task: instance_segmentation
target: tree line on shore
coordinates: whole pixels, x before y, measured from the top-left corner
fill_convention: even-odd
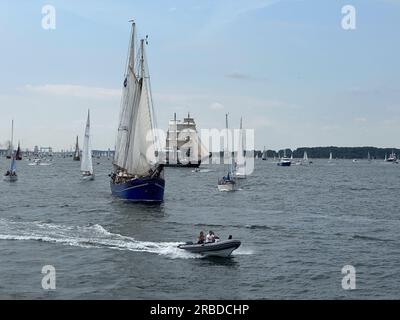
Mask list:
[[[330,146],[328,147],[301,147],[294,150],[289,149],[282,149],[278,151],[272,150],[267,150],[267,158],[282,157],[285,152],[287,157],[291,157],[293,154],[293,158],[302,158],[306,151],[309,158],[329,158],[331,152],[333,159],[367,159],[369,152],[371,159],[384,159],[386,154],[387,158],[393,151],[396,155],[400,155],[400,149],[392,148],[363,147],[342,147]],[[255,150],[255,156],[262,157],[263,150]]]

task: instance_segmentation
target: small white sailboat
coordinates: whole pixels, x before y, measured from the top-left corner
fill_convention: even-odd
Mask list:
[[[81,163],[81,167],[82,179],[85,180],[94,180],[94,176],[92,160],[92,153],[90,139],[90,110],[88,110],[87,120],[85,130],[84,142],[83,147]]]
[[[227,175],[223,176],[218,182],[218,190],[221,191],[232,191],[236,190],[237,186],[237,182],[235,176],[233,163],[232,154],[229,150],[229,143],[228,122],[228,114],[226,114],[226,138],[224,142],[226,141],[226,147],[224,147],[224,164],[227,165]]]
[[[333,159],[333,157],[332,152],[330,152],[329,161],[330,163]]]
[[[367,158],[370,163],[371,159],[370,152],[368,152]]]
[[[14,121],[12,120],[11,140],[10,144],[11,156],[10,168],[4,175],[4,181],[9,182],[14,182],[18,180],[18,177],[16,171],[16,156],[13,151],[13,137],[14,125]]]
[[[245,179],[246,177],[246,159],[244,154],[245,150],[244,145],[245,145],[244,138],[244,134],[242,126],[242,117],[240,120],[239,141],[237,157],[237,161],[235,163],[235,177],[239,179]]]

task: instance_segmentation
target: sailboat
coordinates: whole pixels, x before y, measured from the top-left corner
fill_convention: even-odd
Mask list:
[[[18,146],[15,157],[17,161],[18,159],[18,161],[22,160],[21,152],[20,143],[21,142],[18,142]]]
[[[332,152],[330,152],[329,161],[330,163],[333,159],[333,157]]]
[[[13,153],[13,137],[14,125],[14,121],[12,120],[11,140],[10,144],[11,156],[10,168],[4,175],[4,181],[10,182],[14,182],[18,180],[18,177],[16,171],[16,159],[14,154]]]
[[[141,39],[137,57],[135,45],[135,24],[132,20],[132,30],[125,79],[123,84],[121,106],[114,158],[110,184],[112,194],[117,197],[134,202],[150,202],[159,203],[163,201],[165,184],[164,175],[164,165],[159,163],[160,148],[156,143],[156,127],[151,92],[150,79],[147,67],[147,60],[144,49],[145,39]]]
[[[90,139],[90,110],[88,110],[87,120],[86,125],[85,131],[83,148],[82,155],[81,167],[82,179],[85,180],[94,180],[94,176],[92,160],[92,153]]]
[[[371,159],[370,152],[368,152],[367,158],[370,163]]]
[[[264,148],[262,155],[262,160],[267,160],[267,152],[265,148],[265,145]]]
[[[236,181],[233,164],[232,154],[229,150],[229,142],[228,121],[228,114],[226,114],[226,138],[224,142],[226,141],[226,146],[224,146],[224,162],[227,166],[227,174],[221,178],[218,182],[218,190],[221,191],[234,191],[236,188]]]
[[[235,163],[235,173],[234,173],[236,178],[242,179],[246,178],[246,161],[244,153],[245,150],[244,145],[244,134],[242,126],[242,119],[241,117],[240,122],[239,138],[238,143],[239,143],[238,147],[237,160]]]
[[[74,153],[73,160],[76,161],[80,161],[80,154],[79,150],[78,135],[76,138],[75,152]]]

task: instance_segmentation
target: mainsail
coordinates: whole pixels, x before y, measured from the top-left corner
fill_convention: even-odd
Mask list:
[[[141,176],[147,176],[152,168],[157,164],[156,149],[156,142],[155,125],[151,93],[150,81],[145,60],[144,44],[144,40],[141,40],[141,44],[136,57],[135,52],[135,24],[133,24],[127,67],[122,93],[121,106],[116,144],[114,162],[114,170],[121,170],[127,174]]]
[[[304,151],[303,160],[306,161],[308,160],[308,156],[306,151]]]
[[[93,175],[92,153],[90,139],[90,111],[88,110],[87,122],[86,123],[85,133],[83,147],[81,163],[81,171],[84,172],[88,172]]]

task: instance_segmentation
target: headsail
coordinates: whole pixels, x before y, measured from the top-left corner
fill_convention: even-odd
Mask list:
[[[15,173],[16,171],[16,159],[14,155],[12,158],[10,169],[10,172]]]
[[[88,109],[88,113],[85,131],[84,141],[82,154],[81,165],[81,171],[84,172],[88,172],[93,175],[92,153],[90,139],[90,112]]]

